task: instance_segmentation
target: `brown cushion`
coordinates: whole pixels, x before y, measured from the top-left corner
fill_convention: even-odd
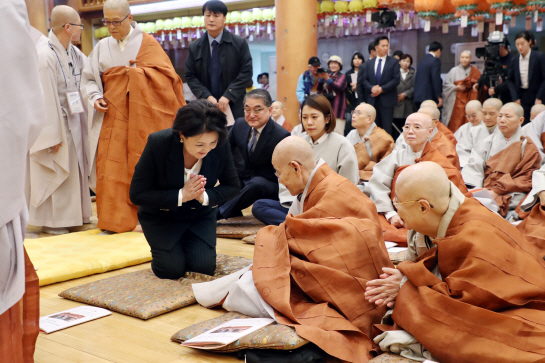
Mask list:
[[[218,221],[217,228],[217,237],[224,238],[241,239],[245,237],[257,234],[258,231],[266,225],[263,224],[252,216],[245,216],[243,217],[238,217],[220,220]]]
[[[367,362],[370,363],[419,363],[419,361],[408,359],[398,355],[396,355],[389,353],[385,353],[372,359]]]
[[[256,235],[252,235],[252,236],[245,237],[241,240],[244,242],[248,244],[256,245],[255,244]]]
[[[253,262],[246,258],[224,255],[217,255],[217,264],[214,276],[197,273],[186,273],[185,277],[177,280],[160,279],[154,275],[151,269],[143,270],[111,277],[68,289],[60,293],[61,297],[87,304],[108,309],[112,311],[146,320],[153,317],[196,303],[192,288],[192,283],[206,282],[232,273],[249,265]]]
[[[289,350],[298,348],[308,343],[308,341],[298,336],[294,329],[290,327],[274,323],[245,336],[238,340],[224,347],[213,350],[220,352],[231,352],[246,349],[266,349]],[[183,329],[174,334],[171,338],[172,341],[180,343],[205,332],[233,319],[242,319],[250,317],[237,312],[230,312],[217,318],[204,321],[193,325]]]

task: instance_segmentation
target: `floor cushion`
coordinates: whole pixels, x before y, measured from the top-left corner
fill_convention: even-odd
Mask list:
[[[419,361],[408,359],[398,355],[396,355],[389,353],[384,353],[368,361],[368,363],[419,363]]]
[[[227,219],[219,220],[217,224],[217,237],[226,238],[241,239],[253,235],[257,234],[258,231],[265,226],[265,225],[250,215],[251,216],[236,217]]]

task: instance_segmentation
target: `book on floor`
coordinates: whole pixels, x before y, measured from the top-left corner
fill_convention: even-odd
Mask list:
[[[234,319],[225,323],[206,332],[183,342],[182,345],[194,348],[205,349],[216,349],[227,345],[253,332],[274,322],[274,320],[269,318],[251,318],[247,319]]]
[[[47,334],[70,327],[96,319],[112,314],[111,312],[105,309],[91,306],[81,306],[56,313],[39,318],[39,326],[41,331]]]

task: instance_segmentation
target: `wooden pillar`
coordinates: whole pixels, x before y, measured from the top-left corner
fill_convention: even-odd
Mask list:
[[[46,4],[46,0],[25,0],[27,8],[30,25],[42,32],[46,36],[48,35],[48,31],[49,15]]]
[[[296,96],[297,83],[300,75],[308,69],[308,61],[310,57],[317,56],[317,0],[276,0],[276,43],[277,65],[277,99],[283,103],[286,107],[284,114],[287,120],[293,125],[299,124],[298,112],[300,105]]]

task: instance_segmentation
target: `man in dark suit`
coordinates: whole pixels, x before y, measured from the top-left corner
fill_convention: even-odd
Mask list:
[[[388,56],[389,44],[388,36],[381,36],[375,40],[376,57],[363,64],[363,70],[358,73],[357,89],[360,102],[365,102],[375,107],[377,113],[376,118],[376,123],[392,136],[393,111],[397,103],[397,86],[400,82],[400,68],[399,61],[395,58]]]
[[[413,99],[416,109],[419,109],[422,102],[428,100],[432,100],[437,103],[438,107],[442,107],[442,90],[441,67],[441,63],[440,58],[443,47],[441,43],[434,41],[429,46],[429,53],[421,60],[418,63],[415,79],[414,94]]]
[[[516,35],[515,40],[516,47],[520,54],[518,57],[513,57],[510,64],[507,80],[512,99],[523,107],[524,111],[524,124],[530,123],[530,110],[534,104],[541,104],[545,99],[545,54],[531,48],[533,35],[527,31],[521,31]]]
[[[269,199],[278,200],[279,185],[272,162],[272,155],[276,145],[290,134],[287,130],[278,124],[271,118],[272,110],[272,100],[270,95],[266,90],[256,89],[245,95],[244,102],[244,110],[245,118],[238,118],[229,133],[229,141],[232,149],[236,149],[243,157],[244,166],[237,169],[242,188],[238,196],[222,205],[219,209],[218,218],[228,218],[242,215],[242,210],[250,206],[258,199]]]
[[[225,112],[229,105],[235,118],[243,117],[243,98],[246,92],[246,86],[251,81],[253,73],[252,60],[247,42],[242,38],[227,31],[224,27],[227,11],[226,5],[218,0],[206,1],[202,8],[207,31],[204,36],[189,45],[189,56],[186,61],[186,80],[193,94],[200,99],[207,99]]]

